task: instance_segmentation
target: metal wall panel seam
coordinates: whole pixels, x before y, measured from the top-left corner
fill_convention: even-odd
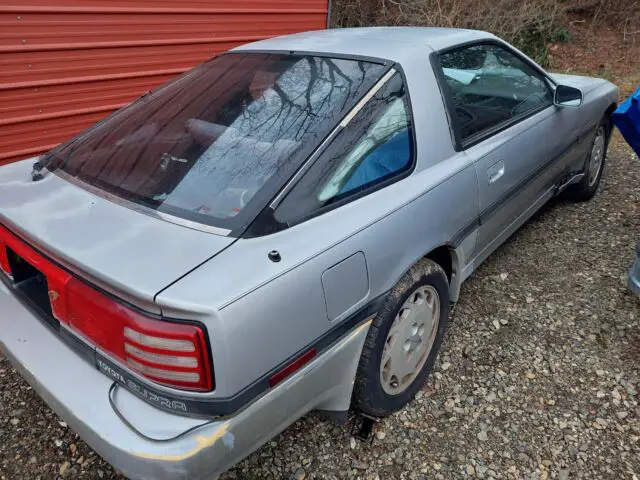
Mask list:
[[[283,8],[284,9],[268,8],[187,8],[121,7],[61,6],[20,6],[0,5],[0,13],[4,12],[11,13],[95,13],[104,14],[127,13],[163,14],[232,14],[236,13],[251,14],[319,14],[326,15],[327,11],[325,8],[317,9]]]
[[[19,117],[14,117],[6,119],[0,119],[0,126],[12,124],[16,124],[48,119],[69,117],[88,113],[107,112],[119,109],[131,102],[124,102],[124,103],[109,105],[103,105],[95,107],[82,109],[72,110],[47,114],[42,114]]]
[[[163,75],[175,75],[183,73],[192,67],[183,68],[160,70],[138,72],[122,73],[100,75],[88,76],[36,81],[0,84],[0,91],[17,89],[57,85],[64,85],[109,80],[127,79],[132,78],[149,77]]]
[[[54,43],[46,44],[28,45],[0,46],[0,53],[13,53],[39,51],[53,51],[94,49],[105,48],[128,48],[148,46],[161,46],[218,43],[245,43],[262,40],[268,38],[268,35],[256,35],[254,36],[229,37],[190,38],[182,39],[150,40],[142,40],[98,42]]]

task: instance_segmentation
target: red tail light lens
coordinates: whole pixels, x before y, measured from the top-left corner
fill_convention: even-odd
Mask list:
[[[67,314],[67,322],[71,328],[80,333],[97,346],[120,360],[133,370],[145,377],[159,383],[178,388],[199,391],[208,391],[213,388],[213,384],[209,357],[204,332],[201,327],[191,324],[175,323],[149,318],[115,301],[73,277],[68,283],[65,291]]]
[[[156,382],[177,388],[198,391],[211,391],[214,386],[211,364],[204,328],[194,324],[168,322],[148,317],[114,300],[79,280],[20,240],[0,225],[0,269],[11,276],[11,264],[7,252],[7,248],[46,277],[46,284],[52,315],[59,321],[82,335],[90,342],[142,375]]]
[[[269,378],[269,383],[272,388],[299,370],[313,359],[316,357],[316,348],[311,348],[288,364],[282,369]]]
[[[6,250],[6,245],[0,241],[0,270],[2,270],[5,274],[10,275],[11,272],[10,269],[9,263]]]

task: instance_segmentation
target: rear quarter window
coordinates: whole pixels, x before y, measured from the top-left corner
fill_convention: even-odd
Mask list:
[[[346,127],[341,130],[333,141],[319,156],[306,174],[285,198],[275,212],[275,218],[279,223],[293,224],[371,192],[400,178],[411,169],[414,163],[414,148],[412,116],[408,97],[401,73],[395,73],[362,108]]]

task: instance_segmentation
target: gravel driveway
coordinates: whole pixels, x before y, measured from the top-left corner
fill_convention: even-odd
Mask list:
[[[452,478],[559,479],[640,479],[640,303],[625,290],[625,274],[632,261],[634,241],[640,236],[640,163],[627,147],[615,146],[610,152],[601,190],[593,202],[578,204],[556,201],[546,207],[483,265],[462,288],[461,300],[455,309],[435,373],[413,403],[403,411],[379,423],[371,444],[352,439],[349,426],[339,427],[311,417],[300,420],[222,478],[279,478],[446,479]],[[0,479],[121,478],[61,421],[33,392],[4,359],[0,363]]]

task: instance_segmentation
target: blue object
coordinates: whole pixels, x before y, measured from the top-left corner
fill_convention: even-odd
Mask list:
[[[613,114],[612,118],[614,123],[621,133],[626,141],[633,149],[640,158],[640,87],[638,90],[622,103]]]
[[[345,193],[375,182],[380,179],[384,178],[406,167],[411,157],[411,140],[409,132],[406,127],[392,135],[387,141],[380,145],[367,155],[352,175],[348,182],[342,188],[340,193]]]
[[[628,275],[628,285],[632,292],[640,296],[640,241],[636,246],[636,258],[634,263]]]

